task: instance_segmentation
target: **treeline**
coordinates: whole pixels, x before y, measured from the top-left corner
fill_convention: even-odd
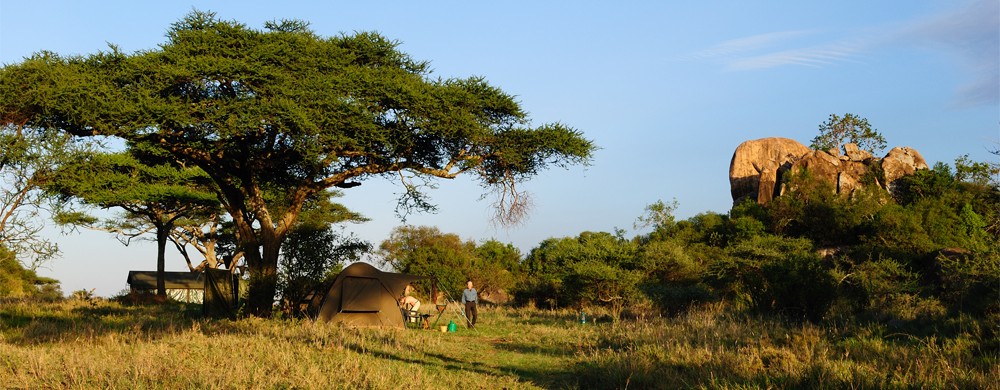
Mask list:
[[[604,307],[613,317],[669,314],[708,302],[724,302],[735,308],[817,322],[832,315],[869,317],[885,320],[939,319],[959,315],[996,319],[1000,312],[1000,198],[993,167],[960,158],[954,168],[941,163],[901,180],[891,193],[872,185],[848,197],[840,196],[821,180],[813,180],[806,171],[790,175],[786,184],[790,190],[767,205],[759,205],[752,201],[734,206],[727,214],[708,212],[678,222],[673,215],[677,203],[655,202],[637,222],[652,229],[649,233],[627,238],[624,232],[582,232],[576,237],[548,238],[522,257],[515,247],[492,241],[478,244],[430,227],[400,227],[380,246],[379,255],[396,271],[436,275],[445,288],[458,292],[466,277],[476,282],[487,298],[499,303],[555,308]]]

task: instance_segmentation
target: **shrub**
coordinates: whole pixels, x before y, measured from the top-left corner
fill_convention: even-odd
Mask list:
[[[330,224],[316,223],[302,223],[292,230],[282,247],[278,273],[277,288],[282,309],[287,315],[298,316],[305,315],[301,303],[313,292],[326,283],[331,282],[342,269],[344,264],[357,261],[372,248],[369,244],[349,234],[337,233]]]
[[[605,306],[610,309],[613,321],[617,321],[626,304],[635,300],[638,296],[638,285],[641,275],[638,271],[627,270],[595,260],[585,260],[572,265],[569,273],[565,279],[566,293],[573,303],[580,306],[591,305]]]
[[[836,281],[821,260],[815,255],[804,256],[794,255],[779,261],[772,261],[764,264],[761,268],[762,274],[761,283],[758,288],[751,290],[754,294],[754,305],[758,310],[771,313],[777,312],[817,322],[823,318],[836,298]]]
[[[707,265],[697,257],[698,253],[690,254],[689,249],[699,247],[693,244],[687,247],[675,240],[650,242],[643,247],[638,255],[640,264],[644,266],[646,274],[645,280],[641,285],[641,290],[663,311],[669,313],[676,313],[686,309],[695,304],[708,301],[712,299],[711,289],[703,283],[707,269]],[[718,248],[702,245],[702,249],[712,248],[716,251],[721,252]]]
[[[514,287],[512,291],[514,305],[520,307],[534,307],[546,309],[552,309],[565,306],[565,298],[561,304],[560,298],[562,289],[562,280],[558,278],[548,277],[530,277]]]
[[[34,271],[24,268],[16,258],[15,253],[0,245],[0,298],[27,298],[49,300],[61,299],[62,294],[57,280],[38,276]]]
[[[1000,256],[996,253],[987,254],[965,253],[941,253],[936,258],[936,262],[940,270],[941,300],[954,312],[963,312],[982,317],[990,313],[1000,313]]]
[[[875,308],[884,309],[888,307],[897,295],[904,295],[915,294],[918,289],[918,275],[910,271],[896,260],[889,258],[883,258],[877,260],[864,262],[849,269],[839,287],[841,294],[856,312],[860,312]]]
[[[741,241],[749,239],[753,237],[763,235],[766,230],[765,223],[756,218],[748,216],[742,216],[731,220],[730,238],[734,241]]]
[[[608,304],[619,296],[627,296],[637,291],[636,285],[640,279],[643,265],[636,255],[636,243],[606,232],[583,232],[577,237],[549,238],[530,251],[522,265],[526,273],[524,283],[515,290],[515,302],[521,304],[533,302],[540,307],[577,307],[598,302]]]
[[[817,322],[826,314],[836,297],[836,281],[825,264],[812,250],[812,243],[806,239],[775,236],[758,236],[729,247],[729,257],[718,261],[711,266],[708,280],[721,292],[763,313],[780,313]]]

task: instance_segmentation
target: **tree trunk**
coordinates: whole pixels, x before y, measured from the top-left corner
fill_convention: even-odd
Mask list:
[[[247,305],[249,314],[258,317],[269,317],[272,313],[277,284],[277,267],[280,244],[274,237],[262,237],[264,239],[259,248],[245,248],[245,254],[249,268],[249,293]]]
[[[312,192],[302,190],[297,193],[288,209],[282,216],[280,225],[276,227],[268,212],[265,201],[257,188],[249,188],[245,193],[231,187],[229,191],[223,190],[226,200],[225,204],[236,228],[236,238],[247,264],[249,279],[247,314],[258,317],[270,317],[273,309],[278,277],[277,270],[280,247],[290,226],[294,224],[305,201]],[[253,213],[248,213],[245,207],[249,206]]]
[[[156,293],[159,298],[164,299],[166,298],[165,279],[165,258],[166,246],[170,229],[163,226],[157,226],[157,232],[156,230],[157,240],[157,282]]]

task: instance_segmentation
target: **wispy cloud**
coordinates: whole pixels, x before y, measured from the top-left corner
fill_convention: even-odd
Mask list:
[[[725,41],[681,58],[685,60],[701,61],[705,60],[722,62],[729,70],[744,70],[770,68],[787,65],[794,65],[818,67],[848,60],[863,50],[865,46],[860,40],[827,42],[821,40],[824,36],[821,32],[813,30],[791,30],[766,33]]]
[[[860,41],[856,42],[839,42],[822,46],[786,50],[734,59],[729,63],[728,68],[735,70],[744,70],[769,68],[787,65],[795,65],[817,67],[848,61],[855,61],[854,57],[865,49],[866,45]]]
[[[865,57],[894,47],[917,47],[929,49],[936,54],[944,53],[958,60],[968,81],[956,89],[956,104],[962,106],[974,106],[1000,103],[1000,0],[972,0],[962,4],[952,12],[924,19],[870,27],[866,29],[836,32],[824,32],[812,30],[779,31],[728,40],[680,58],[684,60],[720,62],[726,69],[738,71],[756,70],[788,66],[824,67],[849,62],[863,62]]]
[[[1000,2],[993,0],[975,0],[967,3],[961,8],[953,12],[925,20],[915,22],[899,31],[897,42],[901,44],[915,45],[928,48],[936,52],[945,52],[957,58],[969,79],[957,89],[957,106],[974,106],[1000,103]]]
[[[788,31],[767,33],[736,39],[726,41],[713,46],[685,57],[685,59],[692,60],[698,60],[724,58],[730,57],[767,48],[775,44],[811,33],[805,30],[798,31]]]

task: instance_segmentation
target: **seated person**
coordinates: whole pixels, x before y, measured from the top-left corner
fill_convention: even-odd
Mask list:
[[[419,300],[412,296],[407,295],[400,299],[400,306],[409,311],[414,312],[418,311],[421,304]]]

